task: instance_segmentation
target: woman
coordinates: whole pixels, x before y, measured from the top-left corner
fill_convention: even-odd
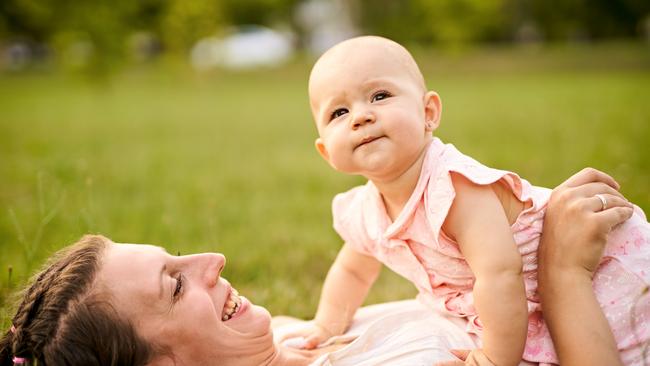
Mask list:
[[[76,245],[56,255],[26,291],[13,320],[13,325],[0,341],[0,365],[29,364],[36,360],[41,365],[307,365],[324,353],[339,354],[347,349],[354,349],[354,344],[339,350],[339,344],[307,352],[274,343],[269,312],[240,296],[220,274],[226,259],[220,254],[203,254],[179,257],[171,256],[158,247],[128,244],[115,244],[100,236],[86,236]],[[590,207],[595,195],[603,192],[606,184],[618,188],[612,178],[593,170],[584,170],[557,188],[550,202],[540,255],[540,285],[547,318],[562,364],[620,365],[611,334],[591,290],[590,275],[597,265],[608,229],[630,217],[632,210],[625,200],[614,199],[603,212],[596,212]],[[566,318],[586,317],[589,321],[567,326]],[[449,342],[450,348],[462,346],[463,341]],[[324,356],[316,362],[328,364]],[[563,282],[571,278],[570,288]],[[583,337],[578,344],[574,338]]]

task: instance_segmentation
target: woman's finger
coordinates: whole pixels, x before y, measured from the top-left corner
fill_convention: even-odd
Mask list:
[[[596,213],[596,217],[600,220],[601,224],[606,226],[610,230],[617,225],[621,224],[627,220],[633,215],[634,209],[631,207],[622,207],[618,206],[620,207],[615,207]]]
[[[572,176],[559,186],[562,187],[575,187],[583,185],[588,183],[599,182],[604,183],[609,186],[616,190],[620,189],[620,185],[609,175],[593,168],[586,168]]]
[[[601,182],[590,182],[592,183],[587,183],[578,187],[571,188],[571,194],[575,197],[591,197],[597,194],[607,194],[620,197],[620,198],[624,199],[624,197],[621,193],[610,186]]]
[[[596,194],[593,196],[584,198],[581,202],[588,211],[594,212],[598,212],[617,207],[622,207],[633,208],[633,206],[630,202],[618,195],[604,194]]]

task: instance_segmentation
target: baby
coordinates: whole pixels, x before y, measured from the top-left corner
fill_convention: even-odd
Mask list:
[[[475,359],[487,359],[496,365],[517,365],[523,360],[544,364],[559,363],[543,319],[537,291],[537,264],[536,253],[550,190],[533,186],[516,174],[487,167],[431,135],[440,124],[441,100],[437,93],[427,90],[419,68],[407,50],[395,42],[379,37],[359,37],[342,42],[329,50],[316,62],[309,79],[310,104],[319,135],[315,143],[317,151],[337,171],[365,176],[368,183],[335,196],[333,203],[334,228],[345,242],[326,278],[313,327],[304,333],[307,348],[315,347],[331,337],[343,333],[378,275],[382,263],[415,284],[420,293],[419,298],[436,310],[464,320],[481,348],[472,351]],[[633,217],[610,233],[603,261],[593,280],[595,293],[610,324],[625,364],[640,364],[644,345],[650,338],[650,299],[639,296],[650,283],[650,228],[641,209],[636,208]],[[607,204],[631,207],[611,188],[610,194],[594,195],[588,209],[603,215],[616,213]]]

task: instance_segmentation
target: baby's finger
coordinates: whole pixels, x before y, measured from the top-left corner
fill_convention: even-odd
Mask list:
[[[451,349],[450,351],[453,355],[457,357],[461,360],[465,361],[471,350],[459,349]]]
[[[599,182],[604,183],[613,188],[617,190],[620,189],[620,185],[609,175],[593,168],[586,168],[572,176],[559,186],[571,187],[575,187],[594,182]]]
[[[322,338],[317,335],[311,335],[305,339],[305,343],[303,349],[307,349],[309,350],[314,349],[322,342]]]
[[[306,336],[308,334],[306,330],[300,330],[298,331],[294,331],[283,334],[278,338],[279,342],[281,343],[289,339],[297,338]]]
[[[281,344],[284,346],[296,349],[304,349],[307,343],[305,338],[303,337],[293,337],[282,341]]]
[[[437,363],[433,366],[463,366],[466,364],[462,361],[458,360],[455,360],[451,361],[445,361]]]

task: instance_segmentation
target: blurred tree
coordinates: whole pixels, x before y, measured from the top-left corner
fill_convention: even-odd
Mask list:
[[[91,2],[80,2],[72,0],[4,0],[0,9],[8,29],[8,37],[20,38],[28,42],[39,44],[48,44],[56,50],[61,60],[74,66],[83,66],[90,70],[99,74],[104,73],[123,52],[124,38],[129,31],[128,20],[138,9],[137,3],[126,0],[95,0]]]
[[[48,37],[53,29],[53,21],[55,9],[53,0],[4,0],[0,2],[0,17],[6,26],[7,36],[19,36],[28,37],[35,41],[45,41]]]
[[[434,39],[442,43],[455,45],[479,41],[492,41],[502,38],[505,30],[510,30],[506,28],[507,20],[504,11],[507,0],[442,0],[434,1],[418,0],[426,15],[428,21],[426,27],[430,29]]]
[[[551,5],[548,1],[540,0],[528,0],[526,5],[530,10],[530,16],[542,30],[548,39],[592,39],[632,37],[640,35],[639,23],[650,14],[650,2],[646,0],[567,0],[560,2],[555,2]]]
[[[511,30],[511,25],[508,21],[504,11],[507,5],[507,0],[439,0],[435,1],[421,0],[415,0],[404,2],[397,2],[389,0],[360,0],[361,10],[359,19],[363,28],[371,33],[384,35],[399,41],[435,42],[455,45],[469,42],[482,41],[491,41],[501,39]]]
[[[389,0],[359,0],[360,9],[358,20],[363,29],[369,33],[384,35],[399,41],[439,42],[445,44],[455,44],[471,42],[509,41],[517,39],[518,33],[522,27],[532,25],[543,38],[551,40],[582,39],[597,39],[641,36],[641,22],[650,15],[650,0],[565,0],[561,2],[551,2],[543,0],[426,0],[393,1]]]
[[[356,17],[362,29],[369,33],[388,37],[402,43],[413,42],[431,42],[434,38],[430,27],[428,15],[422,5],[419,1],[405,1],[401,2],[390,0],[358,0],[359,13]]]
[[[296,5],[302,1],[298,0],[222,0],[225,14],[231,24],[236,25],[248,25],[252,24],[261,25],[270,25],[278,23],[284,23],[288,24],[292,23],[292,15]]]
[[[294,22],[293,12],[300,0],[96,0],[88,1],[66,0],[0,0],[0,40],[16,39],[29,43],[53,46],[64,60],[75,60],[101,71],[125,54],[126,40],[135,33],[145,33],[160,41],[166,49],[177,52],[185,52],[200,38],[211,35],[230,25],[254,24],[265,25],[288,25],[295,30],[301,30]],[[643,36],[643,22],[650,18],[650,0],[566,0],[559,2],[535,0],[349,0],[354,11],[354,17],[364,32],[383,35],[404,42],[440,43],[453,45],[474,42],[508,41],[526,38],[518,36],[522,33],[531,34],[547,40],[588,39]]]
[[[56,0],[57,15],[55,29],[52,33],[59,44],[59,53],[73,58],[78,57],[87,57],[86,62],[79,62],[81,66],[87,65],[89,70],[98,74],[105,74],[124,54],[124,41],[129,32],[129,27],[125,25],[132,14],[136,11],[137,7],[133,2],[126,0],[95,0],[91,2],[82,2],[71,0]]]
[[[214,34],[221,29],[226,22],[223,12],[223,2],[212,0],[168,0],[162,14],[162,18],[160,24],[160,30],[164,45],[175,51],[184,51],[188,49],[199,39]]]

